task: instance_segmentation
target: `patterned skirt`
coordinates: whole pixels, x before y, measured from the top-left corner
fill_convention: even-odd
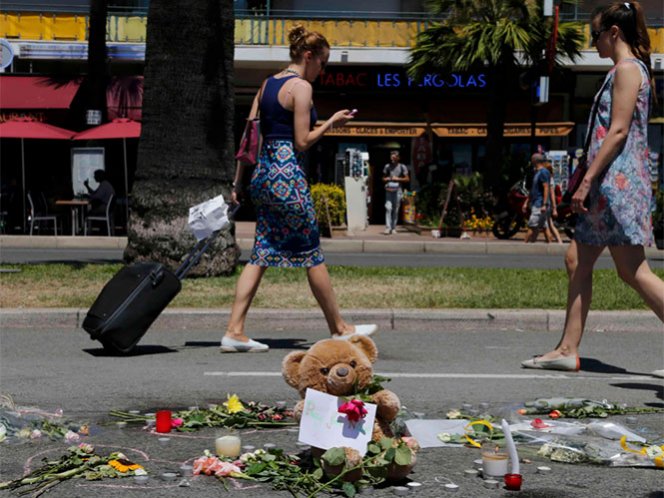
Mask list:
[[[309,187],[298,160],[291,140],[266,140],[263,144],[260,158],[252,176],[250,188],[251,199],[256,207],[257,217],[255,240],[249,263],[260,266],[291,267],[311,267],[324,263],[324,257],[320,247],[320,237],[318,225]]]

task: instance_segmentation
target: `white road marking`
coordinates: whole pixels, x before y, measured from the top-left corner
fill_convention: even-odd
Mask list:
[[[418,379],[503,379],[548,379],[581,380],[619,380],[623,381],[632,380],[656,380],[648,375],[633,375],[613,376],[554,373],[528,374],[505,374],[491,373],[487,374],[473,373],[401,373],[377,372],[376,374],[394,379],[401,378],[407,379],[411,378]],[[282,377],[282,372],[264,371],[211,371],[203,373],[206,376],[241,377]]]

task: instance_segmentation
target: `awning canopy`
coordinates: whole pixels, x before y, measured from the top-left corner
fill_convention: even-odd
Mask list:
[[[335,128],[327,132],[325,136],[372,137],[404,137],[409,138],[421,136],[429,129],[440,137],[479,138],[487,136],[487,123],[432,123],[428,125],[424,122],[384,122],[350,121],[343,127]],[[573,130],[575,123],[571,122],[541,122],[536,124],[536,137],[557,137],[566,136]],[[506,123],[504,133],[505,137],[529,137],[531,133],[531,123]],[[316,126],[322,125],[324,121],[318,121]]]
[[[0,109],[68,109],[80,85],[79,81],[72,81],[61,83],[45,77],[23,76],[0,76]]]

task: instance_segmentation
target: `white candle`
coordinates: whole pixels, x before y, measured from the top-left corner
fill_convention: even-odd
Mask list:
[[[237,436],[228,435],[217,438],[215,442],[215,446],[216,452],[218,456],[222,456],[234,458],[240,456],[241,444],[241,439]]]
[[[485,478],[498,477],[502,478],[506,474],[508,473],[508,456],[506,453],[487,448],[483,448],[482,451],[483,471],[483,475]]]
[[[503,418],[501,424],[505,437],[506,441],[506,445],[510,456],[511,462],[511,474],[520,474],[519,459],[515,444],[512,437],[510,428],[508,423]]]

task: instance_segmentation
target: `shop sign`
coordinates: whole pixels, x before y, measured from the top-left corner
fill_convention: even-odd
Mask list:
[[[319,88],[324,89],[392,90],[422,89],[427,90],[464,90],[468,91],[484,89],[487,85],[487,76],[483,73],[426,73],[419,82],[415,81],[408,76],[403,69],[398,67],[383,69],[376,68],[364,69],[340,68],[327,68],[319,77],[317,81]]]
[[[415,124],[399,123],[369,123],[356,122],[346,124],[344,127],[336,128],[325,133],[326,136],[335,136],[382,137],[417,137],[421,135],[425,132],[425,126],[419,126]]]
[[[459,124],[439,125],[435,124],[431,126],[438,137],[465,137],[470,138],[487,136],[487,128],[486,124]],[[569,122],[561,123],[538,123],[536,126],[536,136],[541,137],[567,136],[573,129],[575,123]],[[507,123],[504,128],[504,136],[509,137],[527,137],[531,135],[531,125],[528,123]]]
[[[28,112],[30,113],[22,112],[2,112],[0,115],[0,123],[13,120],[20,118],[27,118],[33,121],[44,122],[46,121],[46,117],[44,112]]]

